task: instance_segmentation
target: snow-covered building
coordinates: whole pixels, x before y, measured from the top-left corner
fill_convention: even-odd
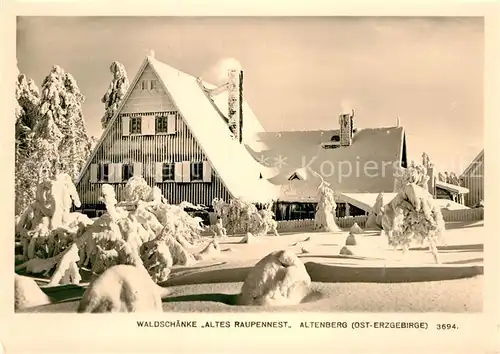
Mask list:
[[[466,206],[473,207],[484,201],[484,149],[480,151],[480,152],[463,172],[459,178],[462,185],[468,189],[469,193],[465,197],[464,201]]]
[[[275,201],[278,220],[312,217],[318,196],[317,189],[322,177],[337,194],[339,215],[366,213],[369,208],[364,207],[381,192],[392,193],[395,188],[395,174],[400,166],[407,167],[405,129],[400,126],[356,130],[354,123],[354,112],[340,115],[338,123],[332,123],[333,130],[266,132],[243,97],[243,72],[232,70],[228,76],[228,85],[216,87],[198,78],[180,71],[148,56],[144,61],[124,98],[95,147],[77,180],[77,187],[84,211],[88,213],[105,208],[99,200],[101,184],[113,184],[120,201],[126,182],[132,175],[142,175],[150,186],[158,186],[170,203],[177,204],[184,200],[209,206],[216,197],[228,200],[233,197],[242,197],[255,203]]]

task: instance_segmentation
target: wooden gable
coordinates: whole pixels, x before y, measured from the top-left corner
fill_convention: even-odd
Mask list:
[[[149,64],[145,63],[144,69],[134,80],[124,102],[97,145],[77,182],[77,188],[83,205],[98,205],[102,183],[110,183],[115,189],[117,199],[121,201],[126,181],[121,166],[133,166],[133,175],[141,174],[149,186],[158,186],[169,202],[175,204],[185,200],[197,204],[211,205],[212,200],[217,197],[229,200],[230,196],[223,182],[211,165],[171,98]],[[172,163],[182,167],[182,174],[173,181],[161,181],[163,163]],[[190,182],[190,162],[204,161],[204,177],[202,182]],[[106,181],[99,180],[96,173],[98,166],[107,163],[111,178]],[[130,121],[136,118],[141,118],[142,134],[134,134],[130,129]],[[155,132],[155,117],[163,117],[167,119],[164,133]],[[151,80],[157,80],[155,85],[151,85]]]
[[[134,86],[128,98],[121,111],[121,113],[141,113],[163,111],[176,110],[175,106],[168,95],[163,88],[159,79],[154,72],[150,64],[148,64]]]

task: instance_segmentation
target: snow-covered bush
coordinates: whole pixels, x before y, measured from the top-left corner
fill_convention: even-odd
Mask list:
[[[219,218],[221,218],[223,224],[228,233],[244,233],[249,232],[256,236],[267,234],[271,229],[277,236],[277,224],[274,218],[274,214],[270,209],[270,204],[267,204],[265,208],[259,211],[255,205],[241,198],[234,198],[228,203],[227,203],[220,199],[216,198],[213,201],[214,210]]]
[[[129,203],[135,204],[135,210],[129,211],[121,207],[117,200],[113,187],[107,184],[103,185],[101,191],[101,201],[105,204],[107,212],[93,222],[82,214],[69,212],[72,203],[79,204],[78,194],[68,175],[60,175],[39,185],[37,191],[37,202],[32,204],[17,220],[16,231],[24,242],[24,252],[30,260],[16,269],[25,269],[29,272],[43,272],[47,275],[57,265],[52,281],[53,285],[62,282],[80,282],[78,267],[87,267],[95,273],[101,273],[115,265],[131,265],[144,268],[156,283],[167,279],[173,265],[188,265],[196,262],[192,247],[201,241],[201,233],[204,229],[201,225],[202,218],[190,216],[183,208],[197,208],[186,201],[179,206],[167,204],[158,188],[150,188],[138,178],[129,185],[130,195],[135,196]],[[149,188],[149,197],[145,197],[145,187]]]
[[[123,196],[125,201],[149,201],[153,200],[153,190],[147,183],[145,179],[141,176],[132,176],[127,182],[125,186]]]
[[[388,237],[389,244],[395,248],[402,247],[404,252],[408,248],[413,241],[422,242],[427,241],[437,264],[439,262],[437,245],[442,235],[445,231],[445,225],[441,210],[428,191],[415,183],[409,183],[401,189],[393,200],[383,207],[383,215],[382,222],[384,230]]]
[[[17,220],[16,229],[16,237],[20,238],[23,245],[23,254],[25,259],[33,259],[37,254],[39,258],[48,258],[56,255],[68,247],[92,222],[88,217],[80,213],[71,213],[70,209],[73,203],[79,206],[79,199],[74,185],[67,174],[59,174],[55,178],[45,181],[37,186],[35,202],[28,206],[25,211],[21,214]]]
[[[396,191],[398,191],[405,188],[407,184],[412,183],[423,188],[427,189],[428,187],[429,176],[428,176],[426,167],[422,165],[417,165],[412,162],[408,168],[400,168],[396,175]]]
[[[316,209],[315,220],[314,225],[314,229],[319,231],[334,232],[340,230],[338,226],[335,221],[335,214],[337,206],[335,200],[335,195],[333,191],[329,186],[329,185],[320,175],[316,173],[316,175],[322,180],[318,188],[319,196],[319,200]]]

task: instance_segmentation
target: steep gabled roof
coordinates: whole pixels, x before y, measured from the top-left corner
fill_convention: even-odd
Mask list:
[[[86,162],[82,168],[79,175],[76,180],[76,184],[78,185],[83,177],[86,171],[89,167],[93,159],[97,153],[108,135],[114,124],[118,116],[121,112],[138,82],[148,64],[148,60],[146,58],[141,65],[136,75],[130,85],[129,88],[120,104],[112,117],[109,121],[106,128],[101,135],[99,139],[95,144]]]
[[[251,201],[267,201],[278,197],[278,188],[260,176],[265,173],[266,168],[253,159],[245,147],[244,142],[256,135],[256,130],[264,130],[245,101],[244,105],[243,144],[238,143],[231,135],[227,125],[221,117],[219,112],[210,101],[195,77],[173,68],[151,57],[147,57],[142,65],[121,105],[114,115],[86,164],[84,170],[88,167],[111,127],[116,120],[135,85],[145,69],[149,64],[159,79],[161,85],[169,95],[173,103],[179,111],[188,127],[214,169],[218,174],[229,192],[235,197],[243,197]],[[218,108],[223,113],[228,99],[222,104],[222,98],[216,98],[215,103],[219,102]]]
[[[484,158],[484,149],[479,152],[479,153],[473,160],[460,176],[459,178],[465,177],[468,174],[475,168],[482,158],[483,160]]]
[[[331,142],[333,136],[339,134],[338,130],[264,132],[259,134],[259,140],[268,148],[260,151],[252,151],[255,159],[275,166],[279,171],[270,181],[277,185],[283,185],[280,200],[300,201],[316,201],[318,194],[317,188],[321,180],[312,172],[320,173],[334,191],[350,193],[365,193],[394,192],[394,175],[401,160],[403,151],[403,144],[405,133],[403,127],[383,127],[385,128],[362,129],[354,133],[352,146],[330,149],[322,148],[323,143]],[[307,173],[307,180],[298,180],[288,181],[289,177],[299,168]]]

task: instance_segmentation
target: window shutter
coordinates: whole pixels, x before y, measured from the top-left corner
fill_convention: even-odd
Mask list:
[[[128,116],[123,116],[122,119],[122,135],[125,136],[129,136],[130,134],[130,129],[129,131],[130,125],[130,120]]]
[[[115,165],[114,163],[115,170],[114,174],[115,178],[115,182],[120,183],[123,181],[122,172],[122,163],[116,163]]]
[[[176,132],[176,114],[168,114],[167,119],[167,132],[168,134],[172,134]]]
[[[155,179],[156,183],[159,183],[163,182],[163,163],[159,162],[158,161],[155,165]]]
[[[153,166],[154,166],[153,163],[149,162],[148,162],[144,164],[144,168],[143,175],[144,178],[154,177]]]
[[[136,177],[142,177],[142,164],[140,163],[134,163],[133,166],[133,176]]]
[[[148,116],[149,126],[149,131],[151,135],[155,135],[156,131],[156,116],[154,115],[150,115],[152,116]]]
[[[176,162],[175,165],[175,173],[174,171],[175,177],[175,182],[183,182],[183,163],[181,162]]]
[[[182,164],[182,171],[183,175],[182,180],[184,182],[190,182],[190,177],[191,171],[190,169],[191,165],[190,161],[183,161]]]
[[[115,179],[115,164],[111,163],[109,163],[108,166],[108,181],[109,183],[113,183],[116,182]]]
[[[98,180],[98,171],[99,165],[97,164],[91,164],[90,169],[90,182],[92,183],[96,183]]]
[[[154,135],[155,133],[155,117],[153,116],[142,116],[141,119],[141,134],[144,135]]]
[[[203,161],[203,181],[206,182],[211,182],[211,173],[212,171],[210,163],[207,161]]]

